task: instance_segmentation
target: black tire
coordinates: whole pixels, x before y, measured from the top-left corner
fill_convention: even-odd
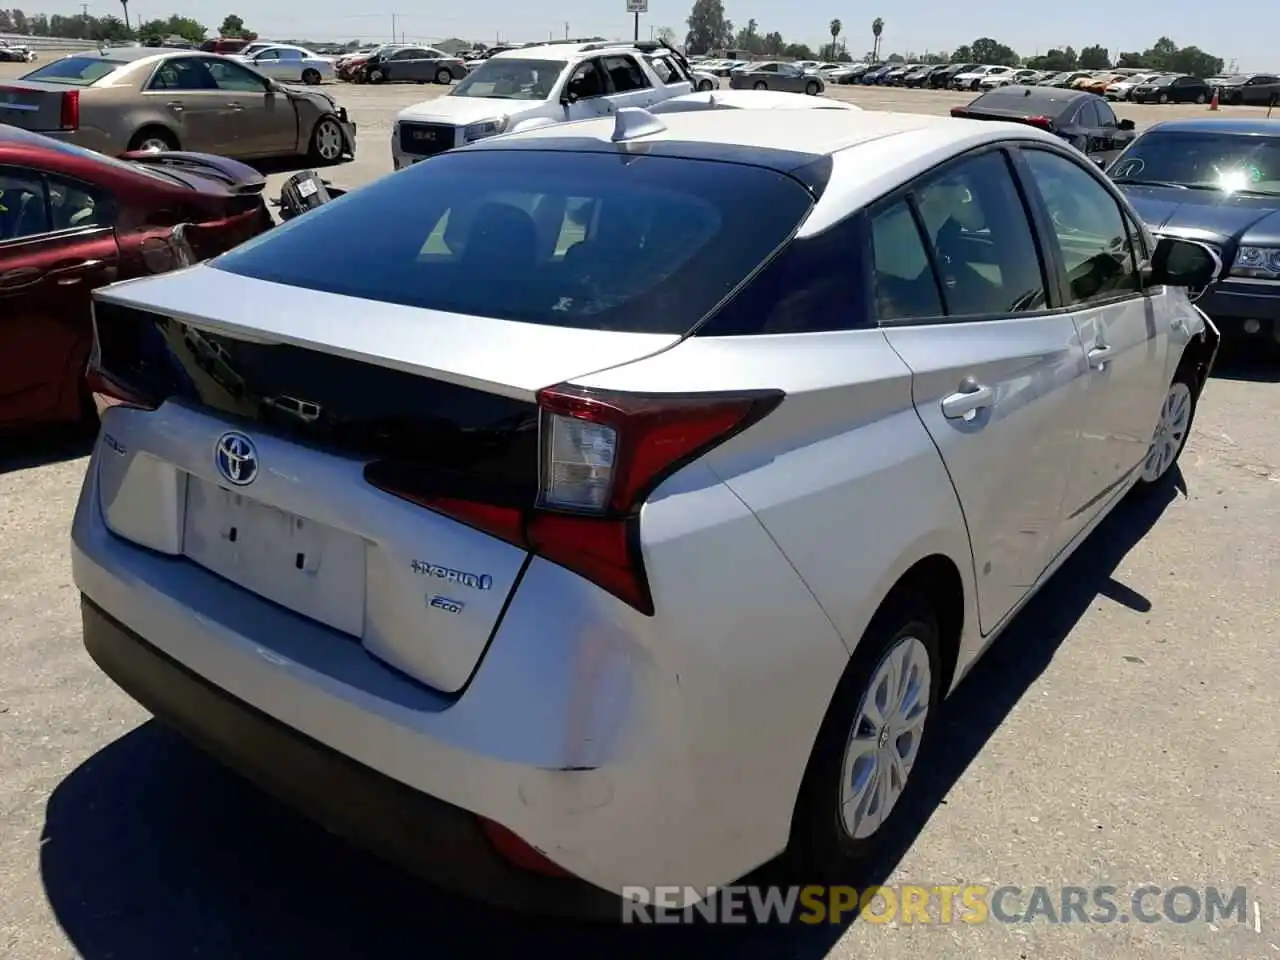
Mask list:
[[[386,82],[386,74],[380,69],[375,69],[368,72],[368,82],[372,84],[380,84]]]
[[[307,85],[317,85],[321,84],[322,80],[321,74],[315,69],[309,68],[304,70],[301,76],[302,82]]]
[[[1141,497],[1159,490],[1168,485],[1188,439],[1194,422],[1200,386],[1191,371],[1179,368],[1170,382],[1149,450],[1140,467],[1139,478],[1133,489],[1134,495]],[[1175,445],[1172,457],[1158,474],[1152,477],[1146,476],[1146,468],[1157,441],[1161,439],[1166,410],[1173,401],[1174,394],[1185,390],[1186,401],[1189,406],[1180,436],[1175,436]]]
[[[805,94],[811,96],[816,96],[819,92],[819,88],[817,82],[811,81],[805,85]]]
[[[753,89],[758,90],[763,90],[768,89],[768,83],[762,80],[758,80],[753,84]]]
[[[445,68],[440,68],[435,75],[435,83],[442,85],[447,85],[451,84],[453,79],[450,71]]]
[[[864,633],[840,680],[810,756],[795,809],[786,861],[806,883],[834,883],[846,880],[850,868],[874,858],[883,844],[891,837],[904,807],[908,805],[913,777],[908,772],[906,792],[873,835],[855,840],[842,824],[841,798],[844,761],[849,737],[874,673],[890,649],[905,637],[920,639],[928,654],[931,675],[928,696],[928,712],[921,737],[920,752],[927,748],[942,693],[943,672],[937,616],[927,599],[911,589],[898,589],[885,600]]]
[[[715,88],[710,80],[700,81],[697,88],[699,92],[710,92]]]
[[[1169,104],[1169,95],[1166,93],[1160,93],[1157,99],[1160,104]]]
[[[1195,102],[1202,105],[1206,102],[1206,98],[1205,94],[1201,93],[1197,94]]]
[[[316,122],[309,142],[308,159],[315,165],[325,165],[339,162],[346,148],[345,138],[341,126],[333,116],[325,116]],[[333,139],[335,132],[339,146],[337,153],[333,155]]]
[[[162,127],[151,126],[143,128],[137,132],[129,142],[128,151],[142,150],[148,142],[159,142],[165,144],[165,149],[172,151],[179,150],[179,142],[173,133]]]

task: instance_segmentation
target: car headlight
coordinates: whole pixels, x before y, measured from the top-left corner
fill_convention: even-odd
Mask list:
[[[1280,279],[1280,248],[1251,246],[1241,246],[1237,252],[1230,272],[1237,276],[1272,280]]]
[[[464,128],[463,136],[464,142],[468,143],[504,132],[509,122],[509,118],[503,117],[469,124]]]

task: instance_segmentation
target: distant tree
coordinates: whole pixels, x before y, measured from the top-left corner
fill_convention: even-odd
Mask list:
[[[1063,49],[1052,48],[1044,55],[1030,58],[1025,62],[1030,69],[1061,72],[1077,69],[1079,65],[1078,56],[1073,48],[1068,46]]]
[[[663,26],[656,30],[655,35],[658,40],[669,44],[674,45],[676,41],[676,33],[671,27]]]
[[[1153,70],[1163,70],[1175,73],[1185,73],[1200,77],[1206,77],[1222,72],[1224,61],[1193,46],[1180,49],[1169,37],[1161,37],[1141,57]]]
[[[829,24],[829,31],[832,39],[829,50],[828,59],[835,59],[837,52],[837,40],[842,30],[843,25],[839,18],[833,18]]]
[[[974,61],[984,64],[1013,66],[1019,64],[1020,60],[1016,52],[1009,47],[989,37],[983,37],[974,41],[970,47],[972,57]]]
[[[872,62],[877,62],[879,59],[881,40],[885,23],[882,17],[876,17],[872,22],[873,45],[871,59]]]
[[[763,52],[768,55],[776,57],[782,55],[785,46],[785,42],[782,36],[779,32],[774,31],[766,34],[763,38]]]
[[[713,50],[726,48],[731,45],[734,35],[732,23],[726,19],[722,0],[694,0],[692,10],[686,22],[688,27],[685,45],[688,52],[694,54],[703,54]]]
[[[805,44],[801,43],[792,43],[785,46],[781,55],[794,60],[811,60],[816,59],[815,52]]]
[[[1108,68],[1112,65],[1108,48],[1097,45],[1092,45],[1081,49],[1078,60],[1079,69],[1099,70]]]
[[[229,14],[224,19],[219,29],[219,35],[225,37],[229,38],[242,36],[244,32],[244,23],[241,17],[235,14]]]
[[[1117,56],[1116,66],[1122,68],[1143,69],[1148,66],[1144,56],[1138,52],[1122,52]]]
[[[955,63],[973,63],[975,59],[971,45],[963,44],[954,49],[950,56],[950,62]]]

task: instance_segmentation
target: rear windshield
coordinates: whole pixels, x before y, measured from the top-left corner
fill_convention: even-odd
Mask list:
[[[442,155],[382,179],[277,228],[213,261],[215,268],[248,277],[359,298],[444,311],[557,326],[636,332],[685,333],[789,238],[810,208],[811,196],[797,181],[777,172],[749,165],[609,153],[463,150]]]
[[[1028,86],[1010,86],[996,89],[981,95],[971,102],[969,108],[976,111],[990,110],[1013,113],[1022,116],[1046,115],[1057,116],[1068,101],[1078,96],[1075,92],[1048,87]]]
[[[23,80],[36,80],[74,85],[87,86],[111,73],[124,64],[124,62],[95,57],[72,56],[50,62],[23,76]]]

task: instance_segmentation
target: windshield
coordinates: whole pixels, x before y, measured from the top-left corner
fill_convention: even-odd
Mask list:
[[[1249,136],[1203,132],[1169,132],[1153,131],[1138,138],[1107,172],[1118,181],[1137,183],[1175,184],[1195,189],[1206,189],[1280,196],[1280,137]]]
[[[1244,85],[1249,82],[1250,77],[1229,77],[1219,82],[1223,86],[1229,86]]]
[[[565,61],[532,60],[498,57],[486,61],[460,81],[448,96],[536,101],[543,101],[549,98],[557,80],[566,67]]]
[[[73,56],[52,61],[24,75],[21,79],[28,80],[35,80],[81,86],[87,86],[106,76],[122,66],[125,62],[109,60],[99,57],[77,57]]]
[[[554,326],[635,332],[686,333],[782,245],[809,211],[813,199],[795,179],[761,167],[635,154],[622,163],[616,154],[494,149],[445,153],[373,183],[272,230],[213,261],[215,268],[251,278],[371,301]],[[334,236],[361,237],[358,245],[333,244]]]

